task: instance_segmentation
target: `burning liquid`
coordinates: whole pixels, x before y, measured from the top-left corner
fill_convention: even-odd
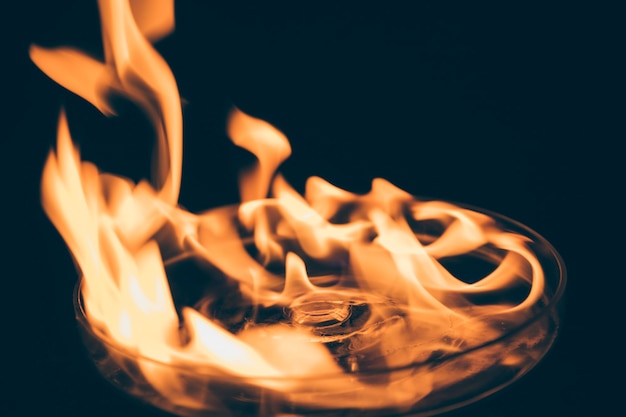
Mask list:
[[[105,52],[104,63],[68,47],[49,51],[34,46],[30,55],[44,72],[106,113],[112,113],[107,93],[123,94],[141,106],[152,119],[158,138],[159,173],[151,184],[144,180],[137,184],[118,176],[101,172],[92,164],[82,161],[72,142],[64,115],[60,118],[57,148],[48,158],[42,180],[42,205],[68,245],[83,277],[75,302],[87,345],[102,374],[120,388],[157,406],[182,415],[274,415],[318,412],[357,413],[419,412],[425,414],[457,406],[503,387],[530,369],[552,345],[558,320],[556,304],[562,290],[562,270],[558,256],[541,237],[505,218],[445,202],[419,200],[382,179],[374,179],[370,193],[359,195],[337,188],[318,177],[310,177],[301,196],[277,170],[292,150],[286,137],[272,125],[234,109],[227,126],[233,143],[252,152],[259,161],[241,174],[241,203],[196,214],[177,206],[182,158],[182,118],[177,88],[170,69],[149,42],[171,30],[173,16],[159,16],[145,3],[118,0],[100,2]]]
[[[273,264],[271,273],[285,280],[297,259],[314,265],[306,278],[315,291],[292,285],[292,297],[286,298],[284,283],[267,296],[271,301],[262,302],[240,282],[221,271],[200,252],[189,249],[165,262],[172,296],[180,316],[189,304],[202,316],[234,335],[285,375],[277,376],[253,376],[239,375],[210,360],[203,363],[164,363],[127,350],[87,321],[80,302],[77,311],[86,342],[100,370],[107,378],[126,391],[166,410],[185,416],[314,415],[361,416],[393,415],[406,411],[426,416],[478,399],[516,380],[540,360],[553,343],[558,323],[558,312],[554,303],[559,281],[559,265],[550,247],[526,228],[495,215],[494,224],[500,232],[533,237],[527,244],[542,266],[547,278],[542,296],[521,313],[506,313],[524,302],[532,291],[532,280],[508,275],[508,287],[449,295],[460,307],[433,311],[419,306],[413,309],[399,298],[364,289],[359,283],[357,272],[338,261],[326,263],[302,257],[289,256],[285,264]],[[449,270],[461,271],[468,287],[494,276],[510,254],[489,244],[442,262]],[[240,247],[259,264],[264,257],[249,236],[226,244]],[[236,206],[207,211],[204,216],[235,215]],[[189,346],[194,335],[183,330],[178,332],[182,348]],[[367,255],[378,261],[378,256],[388,256],[388,251],[373,246]],[[282,241],[282,245],[299,253],[297,241]],[[415,235],[432,242],[441,236],[429,236],[422,232]],[[155,384],[154,375],[165,376]],[[422,229],[437,230],[430,224]]]

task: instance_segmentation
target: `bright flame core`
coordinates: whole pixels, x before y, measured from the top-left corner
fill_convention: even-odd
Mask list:
[[[143,376],[157,391],[177,405],[200,407],[194,398],[180,394],[179,380],[153,363],[214,368],[219,374],[243,377],[293,396],[294,401],[331,407],[337,399],[363,407],[409,406],[432,390],[426,378],[389,381],[385,397],[361,394],[381,387],[369,387],[353,378],[354,373],[398,367],[455,354],[494,340],[527,320],[543,303],[544,273],[525,236],[499,229],[492,217],[441,201],[420,201],[381,178],[373,181],[370,193],[357,195],[338,188],[315,176],[308,179],[304,196],[295,191],[277,170],[292,151],[286,137],[270,124],[233,109],[227,129],[233,143],[252,152],[259,161],[241,175],[241,204],[193,214],[178,206],[182,159],[182,115],[176,82],[170,69],[148,40],[155,40],[173,29],[173,2],[160,1],[164,14],[142,2],[99,1],[105,54],[104,63],[72,48],[44,49],[33,45],[30,57],[46,74],[108,115],[114,113],[107,99],[111,90],[124,95],[145,109],[157,133],[159,174],[151,182],[137,182],[99,171],[92,163],[80,161],[63,112],[59,120],[57,149],[49,155],[42,177],[42,200],[46,212],[67,243],[83,277],[82,294],[86,316],[96,334],[145,360],[137,360]],[[211,294],[192,306],[175,304],[165,266],[184,258],[198,260],[225,276],[233,293],[232,318],[221,317],[215,310],[216,299],[227,294]],[[493,268],[476,280],[459,279],[445,265],[450,259],[482,253],[485,248],[502,253]],[[337,375],[333,384],[319,384],[317,396],[298,396],[298,378],[306,378],[310,387],[320,375]],[[430,226],[436,233],[422,231]],[[169,259],[162,259],[166,247]]]

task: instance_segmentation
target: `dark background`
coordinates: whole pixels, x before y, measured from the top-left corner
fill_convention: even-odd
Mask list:
[[[201,5],[190,2],[177,2],[177,31],[156,45],[173,69],[184,102],[185,142],[181,204],[193,212],[237,201],[236,174],[247,158],[227,140],[223,127],[232,104],[279,127],[291,140],[294,155],[280,169],[300,191],[308,175],[319,175],[340,187],[366,193],[373,177],[382,177],[414,194],[466,203],[503,214],[524,223],[547,238],[565,259],[569,277],[562,334],[553,349],[534,371],[501,393],[451,415],[458,416],[535,416],[607,414],[618,401],[623,369],[623,269],[624,111],[623,69],[619,64],[625,51],[619,11],[594,3],[545,1],[535,2],[437,2],[309,4]],[[95,1],[25,1],[4,11],[3,40],[5,153],[2,167],[7,247],[3,345],[8,349],[4,374],[9,387],[6,415],[154,416],[161,415],[124,397],[99,378],[86,357],[76,332],[71,299],[76,274],[64,244],[43,213],[39,201],[39,181],[46,154],[54,144],[59,108],[67,106],[72,131],[85,157],[106,170],[138,179],[148,175],[151,141],[148,123],[128,104],[118,119],[104,119],[88,104],[61,89],[27,59],[31,42],[46,46],[72,45],[100,55],[99,23]]]

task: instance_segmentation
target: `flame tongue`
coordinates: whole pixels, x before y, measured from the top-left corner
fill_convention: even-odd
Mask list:
[[[42,200],[46,212],[69,246],[84,278],[82,294],[88,320],[98,335],[139,355],[138,365],[146,379],[162,394],[178,405],[199,406],[195,399],[181,394],[179,381],[170,371],[154,363],[217,369],[222,374],[258,379],[257,384],[290,393],[296,401],[331,406],[340,396],[343,402],[358,401],[352,394],[377,389],[350,378],[352,372],[401,366],[470,348],[499,337],[503,331],[492,323],[521,324],[541,300],[544,273],[524,237],[499,229],[491,217],[444,202],[421,202],[381,178],[373,181],[370,193],[358,195],[342,190],[315,176],[308,179],[303,197],[276,171],[292,151],[286,137],[270,124],[234,109],[227,130],[235,144],[252,152],[259,161],[241,175],[241,205],[215,209],[196,215],[177,206],[182,164],[182,119],[177,87],[170,69],[150,43],[173,29],[173,2],[162,0],[163,14],[146,2],[100,1],[105,51],[104,63],[70,47],[47,50],[33,46],[30,57],[47,75],[109,115],[114,112],[106,98],[111,90],[124,94],[143,108],[156,127],[159,170],[155,179],[136,184],[119,176],[99,172],[93,164],[82,162],[72,141],[64,114],[60,116],[57,149],[47,159],[42,180]],[[192,258],[218,272],[239,295],[230,309],[239,320],[230,328],[219,321],[216,310],[175,304],[162,255],[166,251],[171,262]],[[411,404],[429,392],[431,385],[422,375],[389,382],[387,396],[358,397],[359,405]],[[447,259],[481,253],[487,248],[497,249],[494,269],[472,282],[458,278],[443,265]],[[321,374],[335,374],[334,384],[319,387],[316,398],[300,396],[298,383],[288,383],[286,377],[308,377]],[[513,287],[524,295],[476,303],[478,297]],[[210,300],[220,299],[213,286],[196,305],[211,306]],[[420,232],[419,227],[429,222],[437,224],[440,233]]]
[[[151,119],[158,136],[159,167],[154,181],[160,185],[159,198],[170,205],[177,205],[182,165],[182,116],[179,95],[174,77],[168,65],[148,41],[142,29],[154,38],[173,27],[167,22],[173,22],[173,0],[159,0],[159,6],[163,6],[162,12],[152,13],[157,10],[146,6],[146,2],[134,1],[134,11],[129,2],[121,0],[109,1],[104,0],[99,2],[106,62],[100,62],[84,53],[71,48],[60,48],[49,50],[35,46],[31,47],[30,55],[34,62],[49,76],[61,85],[85,99],[107,115],[115,113],[107,99],[109,92],[114,91],[127,96],[141,107]],[[137,26],[132,12],[141,17],[142,27]]]
[[[291,155],[291,148],[287,138],[277,129],[266,122],[252,117],[235,108],[231,114],[228,126],[228,132],[234,144],[251,152],[258,158],[258,162],[249,170],[242,172],[240,180],[241,184],[241,202],[266,198],[272,178],[276,170],[283,161]]]

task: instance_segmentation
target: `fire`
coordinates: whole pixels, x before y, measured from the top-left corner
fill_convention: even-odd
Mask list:
[[[358,195],[336,187],[319,177],[310,177],[301,196],[277,170],[291,152],[288,139],[275,127],[234,108],[226,129],[234,144],[255,154],[258,162],[240,175],[241,203],[193,214],[178,206],[182,161],[182,109],[174,75],[150,42],[168,34],[174,27],[173,2],[99,1],[105,54],[103,62],[73,48],[44,49],[33,45],[31,59],[51,78],[110,116],[115,113],[107,98],[112,90],[137,103],[149,116],[157,133],[158,173],[151,181],[133,182],[120,176],[99,171],[95,165],[81,160],[63,112],[59,119],[57,149],[49,154],[42,177],[42,200],[45,211],[65,240],[80,270],[82,303],[91,330],[107,343],[135,357],[141,374],[151,387],[175,406],[204,408],[207,398],[187,392],[181,370],[211,369],[212,375],[246,380],[246,384],[278,392],[296,406],[334,408],[339,399],[344,406],[369,408],[410,407],[437,388],[455,383],[460,372],[446,371],[443,376],[407,370],[380,386],[359,377],[363,373],[402,368],[462,353],[496,340],[527,321],[543,305],[545,280],[543,268],[524,235],[501,228],[492,216],[442,201],[421,201],[383,179],[374,179],[370,193]],[[205,278],[208,289],[189,306],[176,302],[169,270],[189,259],[225,279]],[[478,256],[495,265],[477,280],[456,276],[445,263],[462,256]],[[501,357],[495,349],[488,352],[486,360],[522,366],[523,358],[507,354]]]

